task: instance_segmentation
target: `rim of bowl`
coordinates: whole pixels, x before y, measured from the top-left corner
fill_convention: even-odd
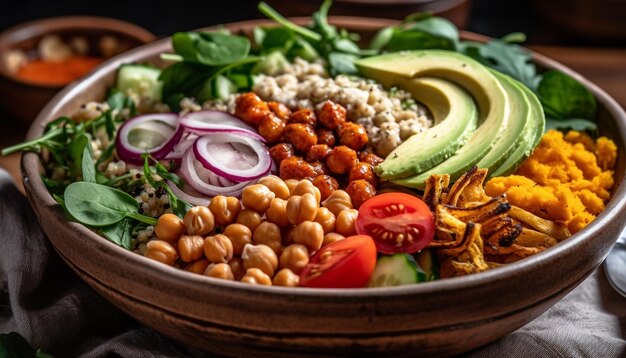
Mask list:
[[[3,31],[0,35],[0,49],[11,50],[15,44],[32,38],[48,34],[54,34],[63,31],[78,31],[82,30],[89,31],[101,31],[106,32],[137,41],[142,46],[153,41],[157,38],[155,34],[140,26],[120,19],[98,16],[59,16],[34,20],[19,24]],[[57,89],[67,86],[69,84],[64,84],[60,85],[56,84],[37,83],[23,80],[7,70],[3,63],[0,63],[0,75],[13,82],[27,87]]]
[[[119,246],[98,235],[81,224],[67,221],[58,210],[54,210],[55,217],[64,225],[72,225],[84,235],[93,240],[95,245],[104,245],[123,259],[135,261],[139,264],[136,269],[147,270],[154,274],[165,275],[174,282],[182,280],[186,283],[202,285],[204,289],[217,288],[248,291],[268,296],[328,297],[358,298],[418,295],[433,292],[451,292],[468,289],[507,279],[513,273],[527,272],[551,265],[559,256],[577,251],[603,226],[609,224],[617,213],[626,210],[626,172],[620,182],[614,184],[613,194],[604,211],[585,228],[551,248],[524,259],[479,273],[410,285],[393,287],[348,289],[344,288],[324,288],[286,287],[251,285],[234,281],[222,280],[192,273],[181,269],[162,264]],[[143,52],[154,52],[153,48],[167,48],[170,37],[138,47],[106,61],[87,76],[63,89],[44,107],[31,126],[27,135],[27,140],[40,136],[43,130],[46,117],[45,113],[51,113],[84,87],[89,87],[96,79],[116,69],[120,64],[136,58],[154,57],[155,54],[148,55]],[[543,55],[527,49],[533,56],[533,61],[541,66],[566,72],[583,83],[610,114],[619,130],[618,138],[626,147],[626,113],[616,101],[599,87],[564,65]],[[30,181],[36,199],[41,199],[41,205],[49,207],[56,206],[56,203],[43,184],[38,171],[40,163],[39,156],[34,153],[23,153],[22,158],[22,168],[24,179]],[[383,19],[376,19],[376,26],[371,26],[372,18],[348,16],[330,16],[329,21],[345,28],[375,29],[399,23],[399,20]],[[225,24],[226,27],[242,27],[274,24],[268,20],[250,20]],[[461,38],[480,41],[488,40],[486,36],[461,30]],[[291,19],[297,23],[306,23],[310,18],[296,17]],[[200,29],[205,30],[218,28],[214,26]],[[27,191],[30,185],[25,185]]]

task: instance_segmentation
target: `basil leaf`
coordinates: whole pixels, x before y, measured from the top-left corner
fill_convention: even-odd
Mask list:
[[[127,216],[132,216],[137,213],[139,205],[133,197],[126,193],[117,189],[103,185],[89,182],[80,181],[72,183],[65,189],[64,196],[65,206],[70,214],[78,221],[86,225],[98,227],[106,226],[117,223],[122,220]]]
[[[226,65],[246,57],[250,50],[250,42],[246,37],[227,34],[219,32],[180,32],[172,35],[172,44],[176,53],[182,56],[185,61],[193,62],[205,65],[214,66]]]
[[[100,230],[103,236],[112,242],[118,245],[130,250],[133,248],[132,241],[132,235],[134,227],[132,219],[126,218],[119,222],[108,226],[102,227]]]
[[[538,94],[541,101],[547,114],[556,118],[582,118],[590,120],[595,119],[597,105],[596,100],[592,93],[578,81],[571,77],[559,71],[552,70],[544,73],[537,89]]]

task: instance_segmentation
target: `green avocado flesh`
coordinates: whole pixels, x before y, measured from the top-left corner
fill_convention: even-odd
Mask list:
[[[459,86],[445,80],[427,77],[414,79],[395,77],[391,85],[404,89],[410,93],[431,111],[436,125],[412,136],[395,149],[377,169],[381,174],[382,180],[391,180],[427,170],[440,163],[455,153],[468,139],[477,126],[478,116],[478,111],[471,96]],[[420,145],[428,142],[428,146]]]
[[[507,128],[511,107],[509,95],[497,78],[484,66],[471,58],[455,52],[435,50],[422,50],[393,53],[359,60],[355,63],[363,75],[378,81],[385,85],[395,77],[411,78],[430,77],[445,79],[462,87],[471,94],[479,109],[479,126],[471,135],[468,141],[448,158],[442,162],[426,170],[419,172],[414,169],[412,155],[404,158],[406,169],[402,174],[395,173],[393,182],[407,187],[423,188],[425,180],[432,174],[449,174],[452,180],[456,180],[463,173],[481,160],[491,149]],[[384,171],[377,168],[377,172],[384,180],[386,176]],[[429,142],[421,142],[414,145],[430,147]],[[438,153],[426,151],[427,157]]]

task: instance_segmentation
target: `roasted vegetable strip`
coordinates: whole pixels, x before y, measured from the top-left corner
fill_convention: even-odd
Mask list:
[[[523,223],[542,233],[546,234],[555,238],[556,240],[561,241],[572,235],[565,224],[552,221],[541,218],[527,211],[515,206],[511,206],[509,213],[509,216]]]
[[[450,177],[449,175],[442,175],[436,174],[430,176],[426,181],[426,185],[423,197],[423,201],[427,204],[431,211],[434,213],[436,210],[437,205],[441,202],[442,195],[449,185]]]

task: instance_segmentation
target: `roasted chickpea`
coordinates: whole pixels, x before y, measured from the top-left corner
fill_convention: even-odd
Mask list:
[[[284,104],[279,102],[268,102],[267,104],[270,110],[278,117],[285,122],[287,122],[291,114],[291,110]]]
[[[315,168],[310,164],[301,158],[302,157],[294,156],[284,160],[280,162],[279,170],[280,176],[283,180],[294,179],[300,180],[303,179],[312,179],[317,176],[317,168]]]
[[[342,106],[331,101],[326,101],[322,107],[318,115],[318,119],[323,126],[327,128],[332,130],[337,128],[346,121],[346,109]]]
[[[271,278],[265,273],[261,270],[256,268],[251,268],[246,271],[245,275],[241,278],[241,282],[250,284],[263,285],[271,286],[272,284]]]
[[[290,270],[288,269],[281,269],[276,275],[273,280],[273,286],[295,287],[299,285],[299,276]]]
[[[263,244],[257,245],[249,244],[245,246],[241,257],[243,261],[244,269],[248,270],[252,268],[256,268],[259,269],[272,278],[278,266],[278,258],[275,252],[269,247]]]
[[[335,223],[336,219],[334,214],[327,208],[323,207],[319,207],[314,221],[319,223],[322,227],[325,234],[333,231],[335,227]]]
[[[300,180],[296,179],[287,179],[289,180],[285,180],[285,183],[288,187],[290,191],[290,196],[292,195],[293,191],[293,190],[297,184],[298,184]]]
[[[313,128],[317,125],[317,119],[314,112],[309,109],[301,109],[292,113],[289,119],[288,123],[300,123],[304,124]]]
[[[318,138],[317,144],[324,144],[328,146],[329,148],[333,148],[336,144],[337,143],[336,138],[332,130],[325,129],[321,129],[321,128],[316,130],[316,134]]]
[[[276,224],[266,221],[259,225],[253,234],[253,240],[255,244],[262,244],[270,247],[278,256],[282,249],[282,238],[280,228]]]
[[[176,249],[171,245],[167,242],[162,240],[152,240],[147,243],[147,250],[143,256],[150,258],[168,265],[173,265],[175,261],[178,256]]]
[[[154,230],[158,239],[172,243],[179,239],[185,232],[185,226],[183,222],[179,217],[171,213],[167,213],[160,216]]]
[[[258,180],[258,184],[265,185],[268,189],[274,193],[276,198],[284,199],[287,200],[290,195],[290,190],[289,188],[282,179],[278,177],[273,175],[269,175]]]
[[[325,163],[317,162],[311,162],[310,165],[315,175],[311,178],[304,178],[311,181],[316,177],[320,175],[328,174],[329,172],[328,168],[323,164]]]
[[[252,243],[252,233],[250,229],[246,226],[242,224],[235,223],[227,226],[225,229],[223,234],[229,238],[232,244],[233,250],[234,255],[241,255],[243,248],[246,244]]]
[[[359,162],[354,165],[350,171],[348,179],[349,182],[362,179],[365,180],[374,186],[378,185],[378,181],[371,164],[363,162]]]
[[[322,225],[317,222],[309,221],[305,221],[295,226],[293,234],[293,239],[295,243],[301,244],[306,246],[311,252],[316,251],[321,247],[323,241],[324,233]]]
[[[233,257],[228,263],[234,276],[235,280],[240,280],[242,276],[246,273],[243,267],[243,262],[241,258],[239,257]]]
[[[309,148],[317,143],[317,136],[311,126],[301,123],[291,123],[286,126],[283,135],[283,139],[288,142],[293,144],[295,148],[305,153]]]
[[[230,266],[226,263],[220,263],[216,264],[212,264],[207,267],[204,273],[204,275],[215,278],[223,279],[228,280],[234,280],[235,278]]]
[[[233,256],[233,246],[231,240],[226,236],[222,234],[216,234],[218,235],[210,236],[206,237],[204,241],[204,252],[207,259],[213,263],[225,263],[229,261]]]
[[[186,228],[187,234],[192,235],[205,235],[211,232],[215,226],[215,222],[214,217],[211,211],[208,207],[204,206],[195,206],[188,210],[184,217],[183,221]]]
[[[324,235],[324,239],[322,244],[322,248],[323,247],[332,243],[338,241],[345,239],[346,238],[342,235],[334,232],[331,232]]]
[[[327,208],[337,217],[341,211],[353,208],[352,200],[350,196],[346,191],[342,190],[334,190],[327,199],[322,202],[322,206]]]
[[[318,188],[321,194],[321,200],[325,200],[331,193],[339,188],[339,184],[336,179],[330,176],[324,174],[322,175],[318,175],[312,182],[314,186]]]
[[[276,198],[272,200],[269,208],[266,212],[266,220],[281,227],[289,226],[289,222],[287,214],[287,200]]]
[[[346,237],[353,236],[351,235],[356,235],[355,225],[358,214],[358,210],[354,209],[347,209],[349,210],[344,210],[340,212],[336,219],[335,225],[335,229],[336,233],[340,234]]]
[[[294,146],[290,143],[280,143],[273,146],[269,149],[270,155],[275,163],[279,164],[284,160],[294,156]]]
[[[288,219],[291,224],[298,224],[304,221],[313,221],[317,213],[317,209],[319,206],[317,199],[312,193],[306,193],[300,197],[295,195],[290,198],[287,203],[287,213]]]
[[[310,147],[306,155],[306,159],[308,162],[323,161],[326,159],[332,150],[328,145],[324,144],[317,144]]]
[[[321,199],[321,194],[319,189],[313,185],[313,183],[309,180],[304,179],[306,180],[301,180],[293,189],[291,193],[291,194],[295,196],[298,195],[303,195],[307,193],[313,194],[317,200],[318,206]]]
[[[181,260],[188,263],[194,261],[199,260],[203,255],[204,244],[204,240],[202,236],[196,235],[183,235],[178,242],[178,252]]]
[[[236,102],[235,115],[243,120],[247,123],[256,126],[266,115],[270,113],[270,110],[266,102],[260,99],[255,93],[250,92],[241,95],[237,98]]]
[[[228,197],[219,195],[212,198],[208,207],[214,215],[215,222],[219,225],[227,225],[233,223],[237,217],[241,209],[241,205],[239,199],[235,197]]]
[[[280,256],[279,262],[281,268],[287,268],[293,271],[293,272],[300,273],[303,268],[308,264],[309,260],[309,252],[306,246],[299,244],[293,244],[286,247],[282,252]]]
[[[356,151],[360,150],[367,144],[368,140],[368,136],[365,128],[361,125],[354,123],[350,122],[346,122],[339,128],[338,132],[340,139],[340,144],[348,147]]]
[[[335,147],[327,158],[326,163],[330,171],[336,174],[344,174],[348,173],[351,169],[353,165],[357,163],[357,155],[355,151],[344,145]]]
[[[275,195],[267,186],[260,184],[255,184],[247,186],[243,189],[242,196],[242,202],[245,207],[253,210],[261,214],[262,214],[268,209],[272,199],[274,199]]]
[[[272,113],[268,113],[260,122],[257,130],[260,135],[267,140],[268,143],[272,143],[278,141],[282,136],[285,129],[286,125],[282,120]]]
[[[359,208],[362,203],[371,198],[375,196],[377,192],[374,186],[367,181],[363,179],[352,181],[347,185],[346,191],[351,197],[355,208]]]
[[[359,153],[359,161],[368,163],[375,167],[380,164],[384,161],[384,159],[368,151],[363,151]]]
[[[203,274],[210,263],[207,259],[202,259],[189,264],[185,268],[186,271],[192,272],[198,274]]]
[[[261,215],[255,211],[248,209],[243,209],[237,217],[236,223],[238,223],[247,226],[252,233],[259,226],[262,221]]]

